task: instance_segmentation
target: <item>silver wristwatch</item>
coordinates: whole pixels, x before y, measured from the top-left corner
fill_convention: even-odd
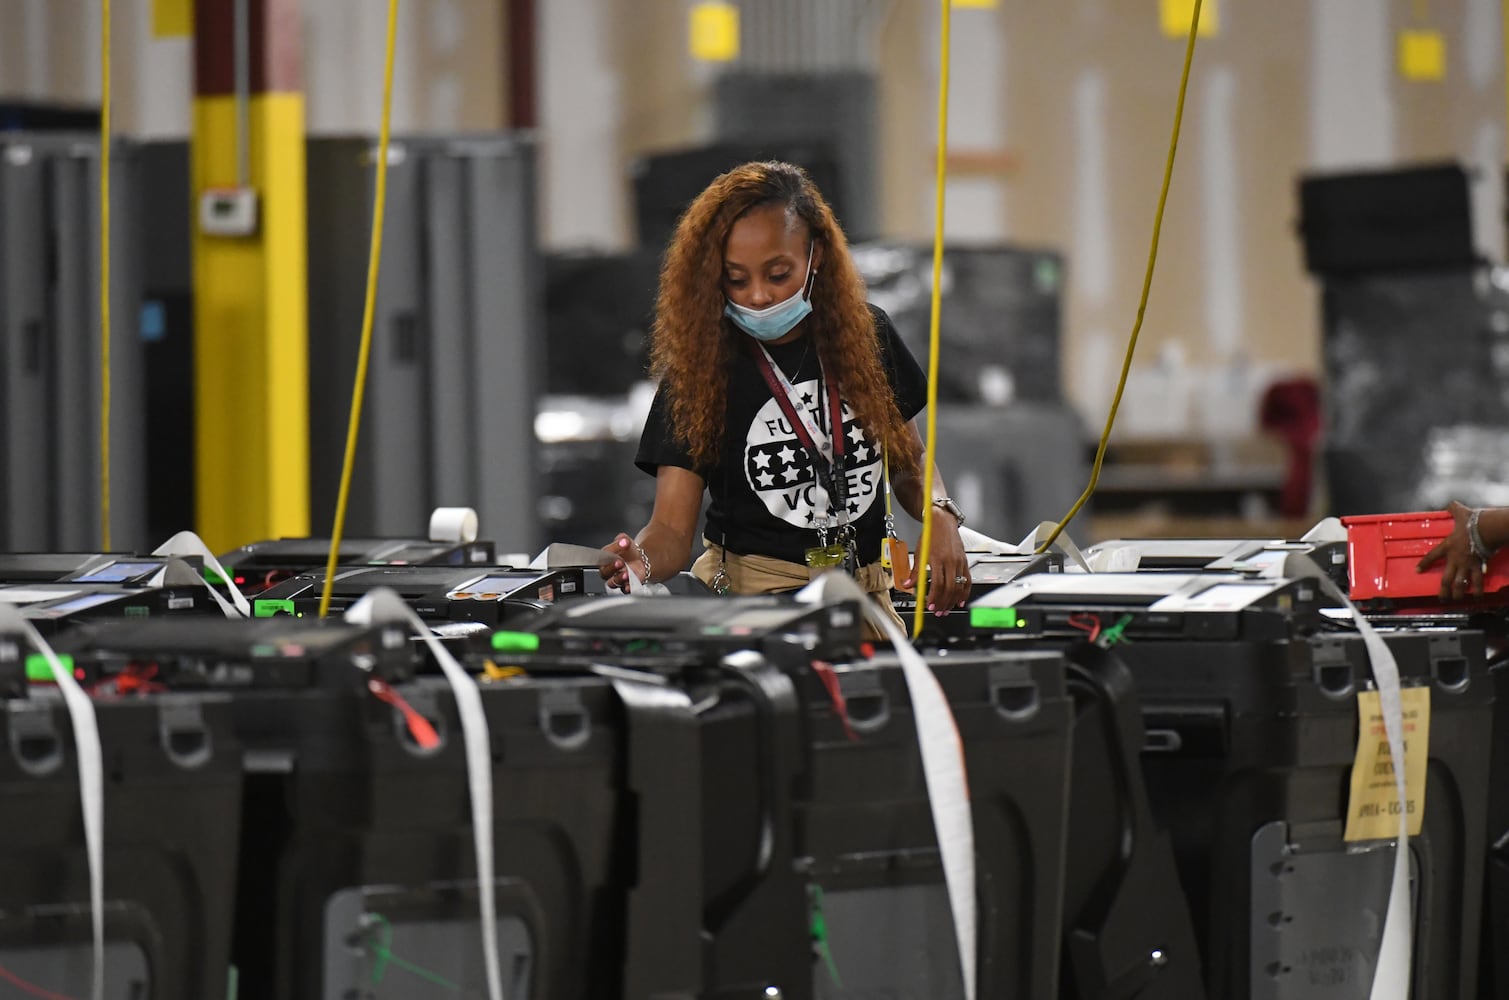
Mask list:
[[[953,516],[960,528],[966,524],[966,517],[956,502],[951,497],[935,497],[932,501],[933,505]]]

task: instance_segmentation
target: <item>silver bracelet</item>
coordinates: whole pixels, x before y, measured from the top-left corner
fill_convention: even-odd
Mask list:
[[[1473,508],[1467,522],[1467,532],[1471,548],[1474,555],[1480,562],[1486,565],[1493,555],[1493,550],[1489,549],[1484,542],[1480,531],[1479,520],[1484,508]]]
[[[647,554],[639,542],[635,539],[634,544],[636,549],[644,567],[644,576],[641,582],[646,584],[651,582],[651,577],[652,573],[651,564]]]

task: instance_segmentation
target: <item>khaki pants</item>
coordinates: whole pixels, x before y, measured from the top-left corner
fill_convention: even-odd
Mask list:
[[[707,548],[690,569],[693,575],[710,587],[722,561],[730,593],[742,595],[768,594],[795,591],[804,586],[821,571],[807,566],[770,557],[726,552],[719,546],[704,539]],[[859,586],[868,593],[877,606],[905,633],[907,628],[895,611],[890,599],[892,576],[879,561],[859,568],[855,578]],[[866,617],[863,621],[864,637],[867,641],[889,643],[889,638]]]

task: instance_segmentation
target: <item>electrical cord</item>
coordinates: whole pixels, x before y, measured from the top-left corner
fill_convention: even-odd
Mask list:
[[[374,320],[376,290],[380,267],[386,196],[398,6],[398,0],[388,1],[383,97],[376,168],[376,181],[368,273],[358,359],[348,426],[348,431],[328,559],[318,612],[321,620],[328,615],[347,509],[362,411]]]
[[[941,0],[939,98],[936,162],[935,223],[932,270],[932,284],[929,329],[929,355],[926,411],[928,415],[926,439],[921,472],[923,516],[915,585],[916,598],[912,634],[914,640],[921,635],[927,607],[926,593],[929,580],[928,563],[931,547],[934,510],[931,497],[936,446],[938,377],[940,348],[940,326],[945,194],[947,163],[946,159],[951,47],[950,35],[952,0]]]
[[[1123,395],[1144,318],[1155,268],[1163,218],[1180,134],[1187,87],[1196,43],[1202,0],[1195,0],[1179,87],[1174,120],[1162,185],[1156,210],[1149,255],[1134,325],[1129,340],[1118,382],[1092,467],[1089,483],[1081,496],[1036,551],[1040,553],[1046,552],[1095,492],[1114,424]]]

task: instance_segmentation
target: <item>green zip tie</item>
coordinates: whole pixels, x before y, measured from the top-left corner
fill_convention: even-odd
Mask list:
[[[822,906],[823,894],[820,886],[814,885],[812,889],[813,899],[813,909],[811,934],[819,953],[822,957],[828,972],[835,986],[842,989],[842,982],[829,945],[826,921]]]
[[[370,917],[381,925],[382,940],[373,944],[372,950],[375,960],[372,973],[372,986],[380,985],[383,976],[390,965],[404,970],[422,979],[458,994],[462,992],[460,985],[450,981],[432,971],[393,954],[391,950],[392,929],[389,921],[380,914],[370,913]]]
[[[1106,629],[1101,636],[1101,644],[1107,648],[1119,642],[1131,641],[1124,639],[1123,634],[1127,625],[1133,621],[1134,616],[1130,614],[1124,614],[1116,624]]]

